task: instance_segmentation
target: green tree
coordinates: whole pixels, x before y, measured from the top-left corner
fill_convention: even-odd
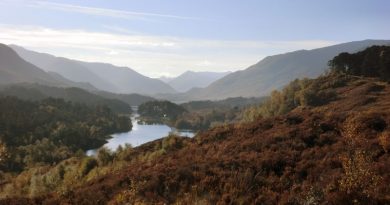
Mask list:
[[[107,165],[112,162],[114,158],[114,154],[107,148],[105,147],[103,147],[99,149],[97,155],[98,163],[103,166]]]

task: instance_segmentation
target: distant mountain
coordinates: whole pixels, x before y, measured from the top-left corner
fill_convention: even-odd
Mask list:
[[[58,83],[54,77],[32,64],[24,60],[13,50],[9,47],[3,44],[0,44],[0,84],[8,84],[24,82],[35,83],[39,83],[48,85],[52,85]]]
[[[168,83],[175,78],[173,77],[162,76],[158,78],[160,80],[166,83]]]
[[[383,45],[390,44],[390,40],[365,40],[346,43],[310,50],[301,50],[283,54],[271,56],[265,58],[256,64],[244,70],[232,73],[220,79],[203,89],[193,89],[182,95],[180,99],[218,99],[222,99],[230,97],[252,97],[268,95],[272,90],[281,88],[290,81],[296,78],[309,77],[315,77],[325,72],[328,68],[327,63],[335,56],[342,52],[355,52],[366,48],[373,45]]]
[[[23,59],[11,48],[4,44],[0,44],[0,85],[4,85],[20,83],[37,83],[43,85],[47,85],[61,87],[78,87],[89,90],[97,90],[92,85],[84,83],[77,83],[67,79],[63,77],[57,73],[51,72],[47,72],[28,62]]]
[[[118,93],[133,93],[148,94],[148,95],[160,93],[175,93],[176,91],[168,85],[161,81],[144,76],[127,67],[119,67],[103,63],[92,63],[73,60],[28,50],[18,46],[12,45],[11,46],[22,58],[47,71],[52,71],[60,74],[66,78],[78,82],[86,82],[101,90]]]
[[[68,79],[78,82],[86,82],[91,84],[95,87],[102,90],[109,90],[111,91],[116,89],[115,87],[98,76],[85,67],[84,67],[78,63],[68,59],[54,56],[49,54],[34,52],[36,51],[31,51],[15,45],[10,45],[10,47],[16,51],[22,58],[31,63],[46,71],[50,72],[54,72],[59,74]]]
[[[168,84],[176,90],[180,92],[185,92],[193,88],[203,88],[208,86],[215,81],[225,76],[231,72],[200,72],[186,71],[186,72],[177,77],[172,79],[168,81]]]
[[[167,84],[157,79],[150,78],[140,74],[133,70],[127,67],[120,67],[105,63],[92,63],[79,61],[75,61],[81,65],[87,68],[116,87],[117,88],[116,93],[136,93],[150,95],[161,93],[177,93],[174,89]]]

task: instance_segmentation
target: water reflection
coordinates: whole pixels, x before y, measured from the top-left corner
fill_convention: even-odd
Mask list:
[[[111,135],[112,137],[104,146],[108,148],[113,151],[117,149],[119,145],[123,146],[126,144],[130,144],[134,147],[141,145],[148,142],[168,136],[171,133],[181,136],[192,137],[194,136],[194,132],[187,130],[178,130],[162,124],[139,124],[136,118],[138,114],[134,114],[131,118],[132,119],[133,127],[131,131],[123,133],[119,133]],[[98,149],[88,150],[87,153],[88,156],[95,155],[97,150]],[[133,110],[137,110],[133,108]]]

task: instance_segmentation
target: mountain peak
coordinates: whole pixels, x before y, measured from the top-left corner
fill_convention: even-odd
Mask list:
[[[16,52],[11,48],[4,44],[1,44],[0,42],[0,54],[1,58],[6,59],[8,60],[6,61],[22,60]]]

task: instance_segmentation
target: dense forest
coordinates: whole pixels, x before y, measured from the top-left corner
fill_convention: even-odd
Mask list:
[[[128,116],[119,116],[111,111],[107,106],[100,106],[92,107],[81,104],[67,102],[63,100],[50,98],[40,101],[26,101],[13,97],[2,97],[0,100],[0,141],[4,149],[8,150],[8,156],[2,160],[2,170],[16,171],[20,171],[27,167],[31,167],[40,164],[50,164],[59,162],[85,150],[98,147],[105,143],[111,133],[131,130],[132,125]]]
[[[178,118],[173,124],[173,126],[179,129],[202,130],[206,130],[212,127],[221,125],[240,121],[241,114],[241,109],[238,107],[214,107],[206,109],[199,109],[184,113],[180,116]]]
[[[332,70],[353,75],[363,76],[370,77],[377,77],[383,80],[390,81],[390,46],[373,46],[361,51],[353,54],[347,53],[342,53],[332,59],[329,63]]]
[[[188,111],[181,106],[171,102],[167,101],[152,101],[141,104],[138,108],[138,112],[141,118],[141,120],[147,123],[164,123],[169,124],[170,122],[174,122],[177,118],[179,116]]]
[[[231,98],[221,101],[193,101],[185,103],[179,105],[168,101],[153,101],[142,104],[139,107],[140,120],[146,123],[163,123],[178,129],[191,130],[197,131],[200,130],[206,130],[212,127],[228,123],[232,123],[241,121],[242,113],[241,115],[243,109],[252,104],[262,101],[262,98]]]

